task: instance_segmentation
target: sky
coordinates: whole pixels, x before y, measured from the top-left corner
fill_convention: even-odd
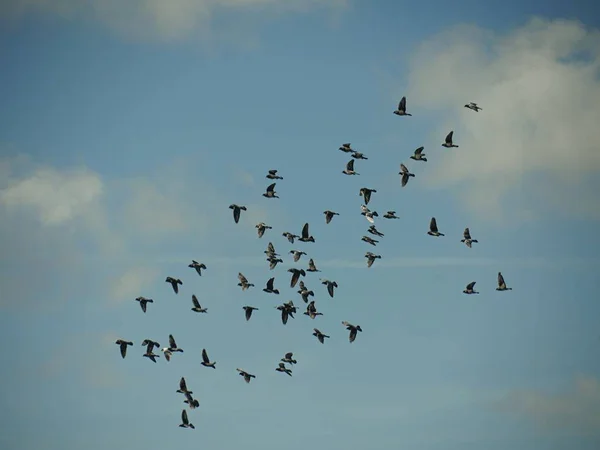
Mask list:
[[[491,1],[415,2],[340,0],[89,0],[4,0],[0,7],[0,334],[6,356],[0,367],[0,447],[7,450],[35,448],[69,450],[196,448],[294,449],[387,449],[590,450],[600,447],[599,223],[600,219],[600,12],[594,2]],[[304,277],[322,316],[309,320],[300,297],[289,285],[289,267],[306,268],[310,257],[321,271]],[[376,188],[368,207],[380,213],[375,226],[385,234],[375,248],[361,241],[369,225],[360,214],[360,187]],[[154,364],[143,356],[142,340],[149,338],[166,347],[170,333],[185,352]],[[178,428],[184,397],[175,392],[183,375],[201,406],[187,413],[196,430]],[[369,158],[356,162],[357,177],[341,174],[349,157],[337,148],[347,141]],[[288,244],[282,232],[299,233],[306,221],[316,242]],[[278,199],[263,198],[269,168],[279,170]],[[292,299],[300,312],[284,326],[275,306]],[[292,378],[273,370],[287,351],[297,359]],[[270,241],[285,261],[270,272],[264,252]],[[399,165],[404,162],[415,175],[403,189],[400,184]],[[243,293],[236,284],[239,271],[257,286]],[[408,118],[392,114],[402,95],[407,97]],[[363,327],[351,345],[343,320]],[[331,299],[318,278],[334,280],[340,285]],[[479,242],[470,249],[460,242],[465,226]],[[120,338],[134,342],[123,360],[115,341]],[[511,291],[496,292],[496,273],[502,272]],[[203,347],[217,364],[215,370],[200,365]],[[332,337],[321,346],[311,334],[315,326]],[[184,281],[177,296],[165,280],[169,275]],[[422,145],[429,161],[415,162],[408,157]],[[434,215],[444,238],[426,235]],[[140,295],[154,299],[144,315],[135,299]],[[247,206],[236,225],[229,204]],[[207,265],[201,276],[186,266],[194,259]],[[273,227],[259,240],[254,226],[261,221]],[[261,291],[272,275],[280,296]],[[442,148],[445,135],[453,129],[456,148]],[[382,255],[371,268],[366,268],[365,251]],[[190,311],[194,293],[208,314]],[[467,296],[461,292],[473,280],[480,295]],[[308,253],[296,264],[288,253],[292,248]],[[323,213],[326,208],[340,213],[326,226]],[[260,308],[246,323],[243,305]],[[245,384],[236,367],[257,375]],[[470,101],[484,108],[479,113],[463,108]],[[387,210],[396,210],[400,220],[383,219]]]

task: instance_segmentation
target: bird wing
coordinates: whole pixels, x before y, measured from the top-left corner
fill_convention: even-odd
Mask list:
[[[447,144],[451,144],[452,142],[453,135],[453,131],[452,131],[446,136],[445,141]]]
[[[272,184],[268,186],[266,190],[268,191],[266,192],[273,192],[275,187],[276,183],[272,183]]]
[[[409,172],[406,166],[402,163],[400,163],[401,172],[406,173],[408,173]]]
[[[357,329],[355,328],[351,328],[349,336],[349,342],[352,343],[355,339],[357,335]]]
[[[466,287],[466,290],[472,290],[474,287],[476,283],[477,282],[473,282],[469,283]]]
[[[269,242],[267,246],[267,252],[272,253],[276,253],[275,250],[274,246],[273,246],[272,242]]]
[[[505,287],[505,281],[500,271],[498,274],[498,286],[501,287]]]
[[[468,227],[464,230],[463,236],[465,240],[470,240],[471,238],[470,231]]]
[[[235,223],[237,223],[239,222],[240,214],[240,209],[237,207],[236,206],[233,210],[233,215]]]
[[[200,305],[198,300],[195,294],[192,295],[192,300],[194,307],[199,308],[201,308],[201,305]]]
[[[354,159],[352,159],[347,163],[346,168],[349,171],[354,171]]]
[[[185,378],[183,377],[181,377],[179,385],[181,390],[185,392],[187,392],[188,391]]]
[[[210,361],[207,354],[206,349],[203,349],[202,352],[202,356],[203,362],[207,363],[206,364],[210,363]]]
[[[416,154],[414,155],[418,155],[422,153],[424,149],[423,145],[422,147],[417,148],[414,153]]]
[[[327,289],[329,294],[333,299],[334,296],[334,287],[332,283],[328,283],[327,285]]]
[[[274,281],[274,277],[273,277],[269,279],[266,284],[266,288],[269,290],[273,290]]]
[[[249,320],[252,314],[252,310],[253,311],[251,308],[245,307],[245,316],[246,320]]]
[[[401,182],[401,186],[404,187],[405,187],[409,179],[409,176],[407,172],[404,172],[402,175]]]
[[[243,284],[247,284],[248,282],[247,278],[240,272],[239,274],[238,272],[238,277],[239,281]]]
[[[437,222],[436,221],[435,217],[432,217],[430,223],[430,231],[435,232],[433,233],[438,232]]]
[[[307,223],[305,223],[302,229],[302,237],[303,239],[307,239],[309,236],[309,224]]]
[[[177,346],[174,338],[173,335],[170,334],[169,337],[169,342],[170,348],[177,348]]]
[[[184,408],[182,411],[182,416],[181,414],[183,424],[189,424],[189,422],[186,410]]]
[[[403,96],[400,101],[399,104],[399,110],[402,111],[406,111],[406,98],[407,97]]]
[[[120,351],[122,358],[125,358],[127,349],[127,343],[126,343],[122,341],[120,343]]]

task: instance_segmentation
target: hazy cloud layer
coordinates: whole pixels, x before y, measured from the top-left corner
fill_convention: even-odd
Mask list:
[[[600,140],[600,78],[600,34],[575,21],[534,19],[524,26],[505,35],[500,35],[472,26],[458,26],[428,40],[419,47],[410,62],[409,83],[406,93],[415,120],[431,112],[439,124],[424,144],[429,150],[428,168],[421,180],[423,185],[438,189],[454,188],[466,208],[482,217],[497,220],[507,216],[502,211],[508,207],[523,219],[530,219],[544,212],[575,214],[600,218],[600,205],[595,194],[600,188],[600,152],[597,144]],[[441,144],[449,130],[454,130],[454,140],[460,147],[456,149],[443,149]],[[462,106],[471,101],[479,104],[484,109],[477,113]],[[398,90],[396,97],[404,94]]]

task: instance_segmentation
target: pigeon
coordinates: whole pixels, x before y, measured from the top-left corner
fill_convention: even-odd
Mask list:
[[[179,385],[179,389],[175,392],[185,394],[187,393],[192,394],[193,392],[187,389],[186,381],[184,377],[181,377]]]
[[[343,143],[339,148],[339,150],[344,152],[347,153],[351,153],[355,151],[351,148],[351,144],[349,143]]]
[[[266,178],[274,180],[278,179],[282,179],[284,178],[278,175],[277,174],[278,171],[274,169],[270,169],[272,170],[268,170],[268,175],[267,173]]]
[[[308,263],[308,267],[307,271],[310,272],[319,272],[321,271],[317,269],[313,259],[311,258]]]
[[[351,157],[357,159],[368,160],[368,159],[363,153],[355,151],[353,151]]]
[[[247,290],[250,287],[254,287],[254,284],[249,283],[246,277],[240,272],[239,274],[238,272],[238,278],[240,282],[239,281],[238,286],[240,286],[242,290],[243,291]]]
[[[190,422],[189,422],[186,410],[184,409],[183,408],[181,416],[182,418],[182,423],[178,426],[184,428],[189,428],[193,429],[195,428],[193,424]]]
[[[187,266],[190,268],[194,268],[197,272],[200,277],[202,275],[201,271],[202,269],[206,270],[206,268],[205,264],[201,263],[196,262],[198,261],[192,260],[192,263]]]
[[[190,409],[194,409],[198,407],[199,407],[199,402],[198,400],[193,398],[190,392],[184,394],[186,398],[186,400],[184,400],[184,403],[188,404],[190,408]]]
[[[239,222],[240,216],[241,211],[247,211],[247,208],[244,206],[239,206],[235,204],[231,204],[228,208],[233,210],[233,214],[234,220],[236,224]]]
[[[468,227],[464,229],[463,235],[463,239],[460,241],[463,243],[469,248],[472,248],[472,243],[478,243],[478,240],[475,240],[471,238],[470,231]]]
[[[393,113],[399,116],[412,116],[412,114],[407,113],[406,110],[406,97],[403,96],[400,101],[398,107]]]
[[[210,362],[210,361],[207,354],[206,349],[203,349],[202,352],[202,360],[201,365],[215,369],[216,361]]]
[[[497,291],[501,291],[512,290],[512,288],[508,288],[506,285],[503,275],[502,276],[501,272],[498,272],[498,286],[496,289]]]
[[[329,211],[331,210],[327,210],[322,213],[325,215],[326,224],[329,224],[334,216],[339,215],[337,212]]]
[[[172,352],[178,352],[183,353],[183,349],[182,349],[178,347],[174,338],[172,334],[170,334],[169,337],[169,345],[168,349]]]
[[[289,253],[294,255],[293,258],[294,262],[298,262],[300,259],[302,255],[306,255],[306,253],[302,251],[294,250],[290,250],[290,252]]]
[[[330,338],[330,336],[326,335],[319,330],[315,328],[313,330],[313,336],[317,337],[320,343],[324,344],[324,339],[326,338]]]
[[[144,297],[141,296],[135,299],[135,300],[139,302],[142,310],[145,314],[146,313],[147,307],[147,303],[153,303],[153,301],[152,299],[148,299]]]
[[[406,166],[405,165],[401,163],[400,166],[401,170],[398,174],[402,175],[401,182],[402,187],[405,187],[410,177],[414,177],[414,174],[410,173]]]
[[[142,346],[146,346],[147,348],[146,353],[142,356],[147,357],[155,363],[156,363],[156,359],[154,359],[160,356],[153,353],[153,348],[156,347],[160,347],[160,343],[147,339],[146,339],[142,342]]]
[[[272,227],[265,224],[266,223],[261,222],[254,227],[257,228],[258,238],[262,238],[264,234],[267,229],[272,229]]]
[[[114,343],[118,345],[119,345],[122,358],[124,359],[126,355],[127,349],[128,346],[132,346],[133,344],[133,342],[129,341],[121,340],[123,339],[119,339]]]
[[[170,277],[167,277],[165,281],[165,282],[170,283],[176,295],[177,293],[178,295],[179,289],[178,285],[182,285],[183,284],[181,280],[179,279],[174,278]]]
[[[297,311],[296,307],[293,305],[293,301],[290,300],[290,301],[283,304],[275,307],[277,309],[281,311],[281,316],[282,322],[285,326],[288,320],[288,317],[294,318],[294,315]]]
[[[336,282],[325,279],[320,279],[321,283],[327,287],[327,290],[331,298],[335,297],[334,296],[334,288],[337,288],[338,286]]]
[[[289,352],[285,354],[284,358],[281,359],[282,362],[290,364],[290,365],[295,364],[298,362],[294,359],[293,358],[293,353],[291,352]]]
[[[299,288],[300,286],[300,290],[296,291],[301,295],[303,301],[308,304],[308,297],[310,296],[314,296],[314,292],[306,287],[303,281],[300,281]]]
[[[380,241],[375,240],[368,236],[364,236],[360,239],[363,241],[371,245],[376,246],[376,244]]]
[[[289,271],[288,272],[292,273],[292,279],[291,277],[290,288],[294,288],[298,281],[300,276],[305,276],[306,272],[302,269],[291,268],[287,270]]]
[[[367,265],[369,269],[373,264],[376,259],[380,259],[381,257],[380,255],[376,255],[371,252],[367,252],[365,255],[365,256],[367,259]]]
[[[288,374],[290,376],[292,376],[292,372],[291,369],[287,368],[286,368],[284,363],[279,363],[278,367],[275,370],[280,372]]]
[[[274,276],[267,281],[266,286],[263,290],[264,292],[268,293],[279,294],[279,290],[278,289],[274,289]]]
[[[255,375],[250,374],[247,372],[241,369],[237,368],[236,370],[238,371],[240,376],[244,376],[243,377],[246,383],[250,383],[251,379],[252,378],[256,378]]]
[[[171,362],[170,361],[172,355],[172,351],[169,348],[165,347],[166,348],[162,348],[161,350],[163,353],[167,362]]]
[[[417,161],[421,161],[426,162],[427,160],[424,153],[423,152],[424,148],[425,147],[421,146],[414,151],[414,154],[409,158]]]
[[[252,315],[252,313],[254,310],[258,310],[258,308],[250,306],[244,306],[243,308],[245,312],[245,315],[246,321],[249,321]]]
[[[483,109],[476,104],[477,103],[471,102],[468,104],[464,105],[464,107],[472,110],[476,112],[478,112]]]
[[[273,270],[276,266],[278,263],[282,263],[283,261],[282,259],[278,258],[271,257],[266,260],[269,261],[270,265],[270,270]]]
[[[341,172],[347,175],[360,175],[354,169],[354,159],[352,159],[346,164],[346,168]]]
[[[442,145],[442,146],[447,148],[458,147],[458,145],[454,145],[453,142],[453,131],[452,131],[446,136],[445,141]]]
[[[395,215],[397,213],[394,211],[387,211],[384,215],[383,217],[387,219],[398,219],[400,218]]]
[[[264,251],[268,258],[271,258],[279,256],[278,252],[277,254],[273,245],[272,242],[269,242],[267,246],[267,250]]]
[[[446,235],[441,233],[438,231],[437,223],[435,217],[432,217],[430,223],[430,229],[427,233],[428,235],[436,237],[442,236]]]
[[[202,308],[196,296],[197,295],[192,295],[192,300],[193,306],[191,309],[192,311],[200,313],[207,313],[207,308]]]
[[[346,321],[342,321],[342,324],[347,328],[345,329],[350,330],[349,339],[350,343],[354,342],[355,339],[357,335],[357,332],[362,332],[360,325],[355,326]]]
[[[315,242],[314,238],[309,232],[309,224],[305,223],[302,230],[301,236],[298,240],[302,242]]]
[[[364,187],[360,189],[359,194],[361,196],[362,196],[365,202],[365,205],[368,205],[372,193],[377,193],[377,190]]]
[[[376,225],[371,225],[367,231],[371,234],[381,237],[385,236],[384,235],[384,234],[377,230],[378,229],[374,226]],[[385,214],[384,217],[386,217]]]
[[[303,314],[308,316],[312,319],[314,319],[318,316],[323,314],[317,311],[314,300],[307,305],[307,309]]]
[[[266,192],[262,194],[264,197],[269,198],[279,198],[276,194],[275,189],[274,191],[276,183],[273,183],[267,187]]]
[[[466,286],[465,290],[463,290],[463,293],[468,294],[480,294],[474,290],[474,287],[476,283],[477,282],[473,281]]]

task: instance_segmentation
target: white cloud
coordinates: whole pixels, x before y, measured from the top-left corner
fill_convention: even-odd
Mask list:
[[[457,26],[423,43],[410,61],[409,84],[406,93],[415,121],[429,112],[441,123],[427,140],[429,163],[421,179],[423,184],[438,189],[454,188],[467,209],[483,218],[502,220],[508,210],[522,218],[531,218],[548,211],[585,215],[600,218],[600,206],[594,194],[600,187],[600,153],[597,146],[600,141],[600,78],[600,33],[574,21],[533,19],[528,24],[505,35],[500,35],[472,26]],[[455,130],[454,139],[459,148],[445,149],[440,146],[449,130]],[[478,103],[483,109],[479,114],[462,106],[471,101]],[[402,96],[403,92],[397,91],[395,97]]]
[[[112,298],[119,301],[131,300],[143,294],[144,290],[144,287],[153,282],[158,275],[158,270],[154,268],[142,267],[133,267],[121,275],[112,285]]]

